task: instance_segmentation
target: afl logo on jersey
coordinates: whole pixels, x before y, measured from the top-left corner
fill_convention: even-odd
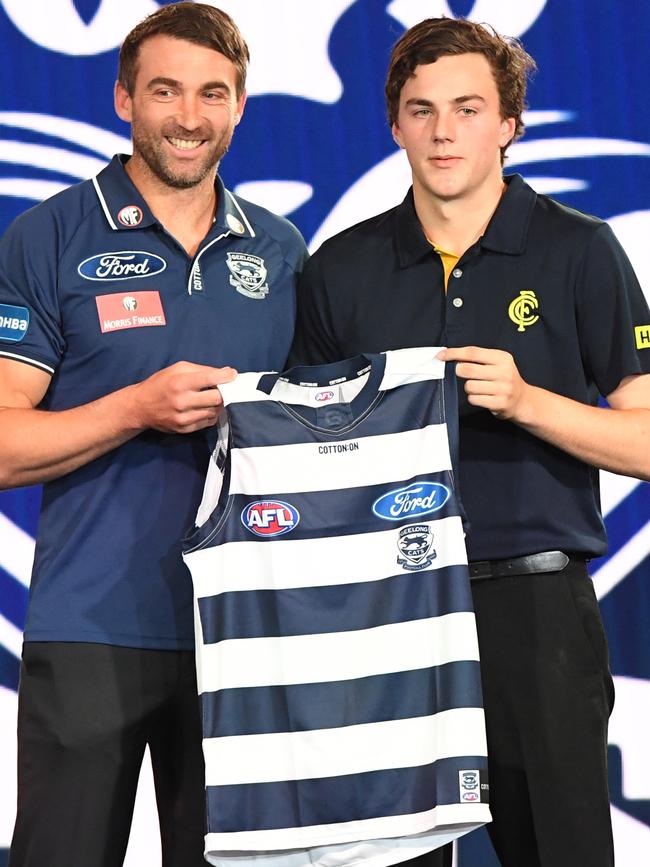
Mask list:
[[[326,402],[334,398],[334,391],[322,391],[317,393],[316,393],[314,397],[315,401],[322,403],[322,402]]]
[[[242,522],[249,531],[260,537],[276,537],[287,533],[296,528],[300,520],[300,514],[293,506],[285,502],[269,500],[260,500],[249,504],[242,512],[241,517]]]
[[[376,516],[384,520],[397,521],[406,518],[411,518],[437,511],[446,503],[450,495],[449,489],[444,485],[433,482],[419,482],[404,488],[392,490],[376,500],[372,506],[372,510]]]
[[[131,205],[125,207],[120,210],[117,216],[120,223],[125,226],[130,227],[134,227],[140,224],[143,218],[143,211],[137,206]]]

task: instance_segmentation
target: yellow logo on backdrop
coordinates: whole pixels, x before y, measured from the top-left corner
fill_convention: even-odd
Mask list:
[[[635,326],[636,349],[643,349],[650,348],[650,325],[644,325],[640,326]]]
[[[534,292],[530,290],[522,290],[518,296],[509,304],[508,313],[509,317],[518,327],[517,331],[522,332],[528,327],[534,324],[539,320],[539,316],[533,312],[538,308],[539,304]]]

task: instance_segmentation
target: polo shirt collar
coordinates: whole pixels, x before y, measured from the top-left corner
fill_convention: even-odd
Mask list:
[[[500,253],[518,255],[525,251],[530,222],[537,197],[536,193],[523,179],[518,173],[504,178],[507,187],[492,217],[480,242],[481,247]]]
[[[531,218],[538,194],[517,174],[503,178],[507,187],[480,241],[482,247],[498,252],[517,255],[524,252]],[[433,249],[423,231],[415,210],[412,187],[403,201],[396,209],[395,241],[399,267],[406,268],[432,253]]]
[[[111,161],[93,180],[96,192],[107,220],[112,229],[118,231],[128,231],[134,229],[138,229],[157,224],[157,221],[149,209],[146,203],[126,172],[125,165],[129,157],[123,154],[116,154]]]
[[[415,210],[413,195],[413,189],[411,188],[402,202],[397,208],[395,214],[395,239],[397,258],[401,268],[406,268],[425,257],[433,252],[433,248],[425,236]]]
[[[105,168],[92,180],[102,208],[108,222],[112,229],[118,231],[127,231],[159,224],[124,168],[129,155],[117,154]],[[215,180],[215,187],[217,198],[217,210],[214,222],[214,229],[241,237],[255,237],[255,232],[241,204],[233,194],[225,188],[218,175]]]
[[[237,237],[255,238],[255,231],[244,210],[244,204],[236,196],[226,189],[220,177],[216,175],[215,185],[217,200],[217,210],[215,215],[214,224],[215,229],[227,232]]]

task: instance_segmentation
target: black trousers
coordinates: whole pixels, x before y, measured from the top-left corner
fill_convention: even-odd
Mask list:
[[[609,670],[607,646],[598,605],[585,564],[572,562],[560,573],[513,576],[472,582],[479,639],[489,758],[490,806],[494,821],[487,828],[502,867],[612,867],[614,859],[607,782],[607,726],[614,700],[613,683]]]
[[[205,829],[204,773],[201,745],[201,728],[193,652],[139,650],[98,644],[37,642],[24,644],[19,697],[18,730],[18,812],[8,865],[16,867],[121,867],[126,852],[140,767],[146,744],[150,748],[162,840],[163,867],[205,867],[203,844]]]

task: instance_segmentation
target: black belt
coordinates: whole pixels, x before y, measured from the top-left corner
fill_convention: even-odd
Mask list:
[[[585,558],[578,558],[574,556],[570,556],[561,551],[548,551],[535,554],[506,559],[489,561],[477,561],[469,563],[469,575],[471,580],[504,577],[508,575],[536,574],[562,571],[571,560],[580,559],[584,561]]]

